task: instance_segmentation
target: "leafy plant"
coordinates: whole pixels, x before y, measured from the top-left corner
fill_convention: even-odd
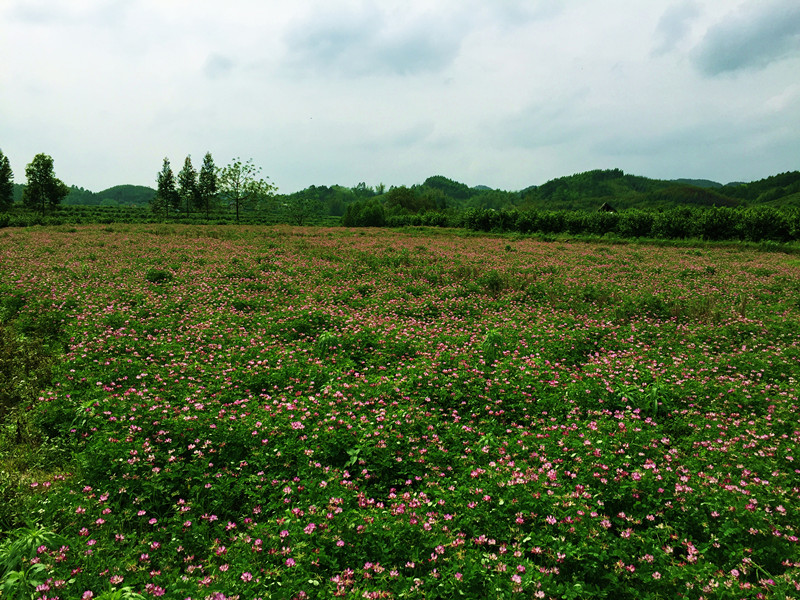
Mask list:
[[[159,284],[166,283],[172,281],[173,277],[172,273],[164,270],[158,269],[149,269],[146,273],[145,278],[149,282],[155,284]]]

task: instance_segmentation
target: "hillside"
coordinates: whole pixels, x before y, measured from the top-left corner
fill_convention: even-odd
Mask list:
[[[145,186],[131,185],[118,185],[96,193],[73,185],[70,189],[70,193],[63,203],[70,205],[92,205],[115,206],[119,205],[136,206],[143,206],[148,205],[156,193],[154,189]]]
[[[556,178],[539,185],[532,185],[520,191],[504,191],[481,185],[472,187],[440,175],[429,176],[423,183],[409,186],[393,186],[388,189],[382,184],[374,188],[361,183],[353,187],[339,186],[312,186],[292,194],[278,196],[278,203],[285,204],[298,200],[313,201],[323,215],[335,217],[342,216],[349,205],[358,202],[377,202],[386,207],[387,215],[408,214],[433,210],[461,211],[471,208],[501,209],[510,208],[550,210],[596,210],[606,202],[618,210],[635,208],[661,210],[682,206],[703,207],[769,206],[776,208],[800,207],[800,171],[786,172],[748,183],[737,182],[724,184],[705,179],[685,179],[661,180],[624,173],[621,169],[594,170]],[[152,187],[134,185],[118,185],[99,192],[94,192],[73,185],[63,204],[72,205],[147,206],[156,193]],[[14,184],[15,201],[20,202],[24,185]]]

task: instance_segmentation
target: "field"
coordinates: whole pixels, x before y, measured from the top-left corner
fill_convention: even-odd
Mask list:
[[[602,598],[647,600],[685,598],[783,598],[800,596],[800,322],[800,261],[790,255],[732,246],[664,247],[457,235],[451,232],[219,226],[112,225],[0,230],[0,318],[23,346],[56,356],[45,390],[19,404],[5,421],[0,452],[0,521],[7,529],[0,543],[1,598],[387,598]]]

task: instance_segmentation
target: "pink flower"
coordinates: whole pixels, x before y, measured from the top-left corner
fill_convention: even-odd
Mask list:
[[[252,574],[249,572],[245,572],[239,577],[245,582],[250,582],[253,578]]]
[[[296,563],[294,559],[292,558],[288,558],[285,562],[286,566],[288,567],[292,567],[296,565]]]

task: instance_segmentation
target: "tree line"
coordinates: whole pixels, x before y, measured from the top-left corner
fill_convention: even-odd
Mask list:
[[[719,184],[704,180],[661,181],[627,174],[618,169],[591,171],[557,179],[515,193],[480,186],[470,187],[442,176],[432,176],[417,186],[368,186],[364,181],[354,186],[313,186],[292,194],[278,195],[276,186],[261,176],[261,169],[248,160],[235,159],[219,169],[208,151],[198,172],[187,155],[179,172],[175,175],[169,159],[164,157],[149,204],[151,217],[136,214],[135,219],[234,222],[289,222],[297,225],[339,222],[346,227],[386,227],[421,226],[460,227],[480,231],[556,234],[616,235],[621,237],[698,238],[713,240],[771,240],[780,242],[800,239],[800,172],[784,173],[751,183]],[[52,214],[71,190],[54,173],[52,157],[39,153],[25,169],[29,184],[23,187],[20,203],[34,215]],[[13,177],[8,159],[0,150],[0,212],[9,211],[14,201]],[[596,211],[601,204],[607,207],[610,200],[621,211]],[[110,213],[98,218],[105,220],[115,217]],[[123,220],[135,217],[119,213]],[[24,226],[25,218],[15,220]],[[80,215],[85,223],[90,216]]]
[[[69,187],[54,175],[54,160],[48,154],[41,153],[36,155],[26,167],[25,172],[27,183],[22,194],[22,204],[27,208],[43,215],[54,210],[69,193]],[[14,195],[13,174],[8,157],[0,149],[0,211],[6,212],[11,209],[14,201]]]
[[[156,179],[157,185],[156,193],[151,203],[151,208],[155,214],[167,217],[182,213],[188,215],[193,211],[203,212],[209,219],[212,210],[221,205],[233,210],[238,224],[242,212],[268,203],[276,191],[276,186],[260,176],[261,168],[253,164],[252,159],[246,161],[236,158],[223,168],[216,168],[211,153],[207,152],[199,172],[194,168],[190,156],[186,157],[182,168],[176,176],[172,170],[169,158],[165,157]]]

